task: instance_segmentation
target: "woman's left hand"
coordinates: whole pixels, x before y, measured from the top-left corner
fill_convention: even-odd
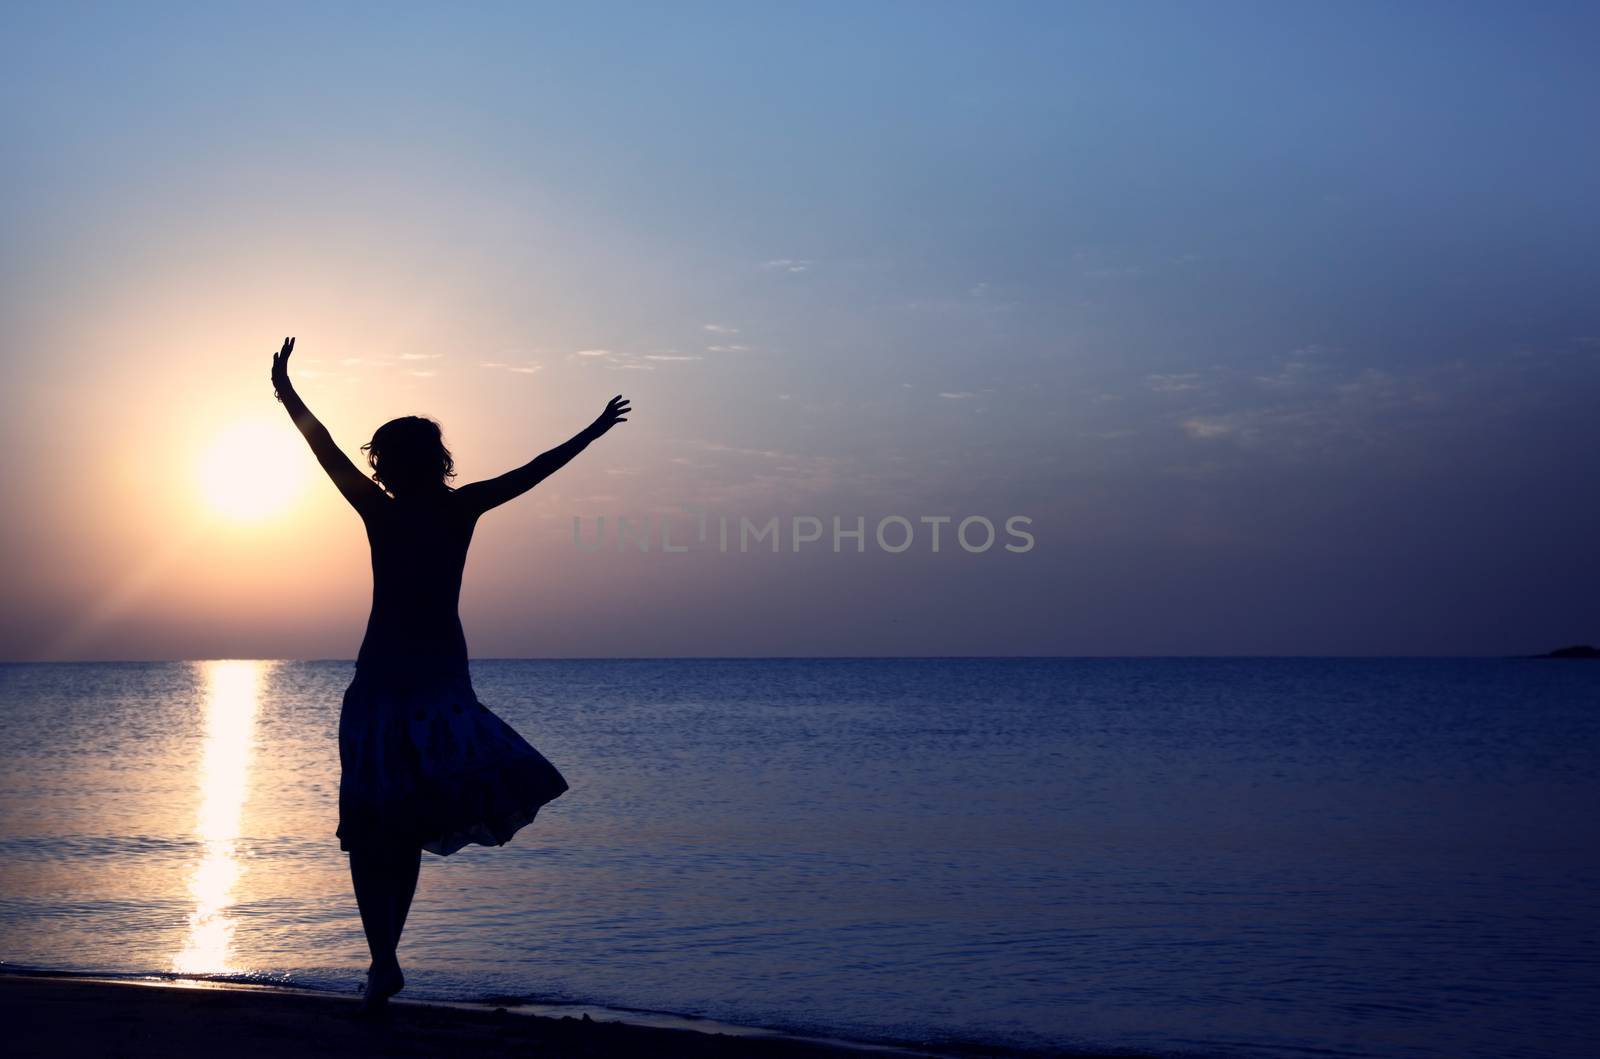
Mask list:
[[[290,354],[293,352],[295,341],[294,337],[286,337],[280,351],[273,355],[271,374],[271,379],[275,393],[281,402],[282,394],[292,388],[288,378],[287,365]]]

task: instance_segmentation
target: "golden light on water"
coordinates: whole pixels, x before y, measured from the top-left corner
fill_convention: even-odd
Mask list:
[[[189,880],[189,891],[195,905],[191,913],[185,946],[173,960],[173,970],[180,973],[222,973],[236,970],[229,960],[234,921],[229,912],[235,900],[234,891],[243,870],[238,853],[242,813],[247,794],[260,686],[269,664],[255,661],[210,661],[202,663],[206,687],[204,748],[198,774],[200,801],[194,832],[202,847],[202,855]]]
[[[307,476],[298,438],[286,437],[281,425],[259,419],[245,419],[229,425],[212,440],[202,456],[198,470],[198,484],[206,504],[217,513],[240,522],[256,521],[285,511],[303,490]]]

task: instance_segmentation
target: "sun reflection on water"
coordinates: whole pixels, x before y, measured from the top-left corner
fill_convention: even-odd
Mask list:
[[[173,970],[180,973],[224,973],[239,970],[230,963],[230,944],[234,923],[229,911],[235,901],[234,891],[243,869],[238,854],[242,811],[247,793],[259,689],[270,663],[231,660],[201,662],[206,687],[204,748],[198,776],[200,803],[194,832],[202,847],[202,855],[189,880],[189,890],[194,903],[184,948],[173,959]]]

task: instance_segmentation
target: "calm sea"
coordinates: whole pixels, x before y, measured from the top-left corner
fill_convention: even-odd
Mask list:
[[[472,664],[479,695],[559,766],[573,786],[507,847],[428,857],[402,951],[414,997],[582,1002],[875,1040],[983,1042],[1044,1049],[1095,1046],[1202,1055],[1593,1056],[1600,1034],[1600,664],[1505,660],[769,660],[757,661],[483,661]],[[234,662],[0,665],[0,958],[6,966],[128,974],[230,975],[352,994],[368,960],[336,839],[337,714],[350,662]]]

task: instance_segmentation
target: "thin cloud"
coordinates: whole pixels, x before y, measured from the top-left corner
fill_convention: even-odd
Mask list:
[[[952,317],[981,318],[1010,313],[1020,305],[1016,300],[1002,300],[994,297],[987,284],[981,284],[956,296],[911,299],[896,306],[901,310],[919,313],[927,313]]]
[[[656,368],[655,364],[646,361],[672,358],[674,354],[669,353],[640,356],[636,354],[622,353],[607,349],[578,350],[568,358],[582,364],[593,365],[600,365],[610,370],[650,371]]]
[[[1198,373],[1181,373],[1177,374],[1154,374],[1146,376],[1147,387],[1157,392],[1177,392],[1196,391],[1204,388]]]
[[[1185,432],[1193,439],[1204,441],[1216,440],[1233,436],[1237,429],[1228,419],[1220,417],[1196,417],[1185,420],[1181,425]]]
[[[738,328],[728,326],[714,323],[708,323],[703,325],[703,329],[708,332],[719,334],[736,334],[740,333]]]
[[[1085,269],[1082,274],[1087,277],[1098,279],[1112,279],[1136,277],[1144,274],[1144,267],[1137,265],[1112,265]]]

